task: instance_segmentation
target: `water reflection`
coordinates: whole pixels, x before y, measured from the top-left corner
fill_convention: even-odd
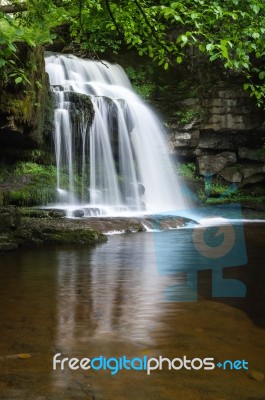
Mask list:
[[[108,243],[97,247],[91,251],[82,249],[58,251],[57,255],[58,275],[57,304],[57,342],[62,352],[69,351],[74,348],[77,341],[84,343],[101,337],[113,335],[127,340],[148,342],[151,340],[150,333],[158,323],[161,310],[160,304],[163,299],[161,294],[162,280],[156,268],[155,255],[152,234],[148,235],[140,234],[127,236],[111,237]]]
[[[264,331],[256,326],[253,321],[264,328],[264,281],[264,246],[265,236],[264,225],[246,225],[246,238],[249,263],[246,268],[227,268],[224,278],[241,280],[247,284],[247,297],[241,300],[235,299],[232,307],[212,301],[210,289],[209,294],[210,300],[186,303],[175,302],[184,258],[194,260],[189,250],[190,232],[183,230],[166,232],[160,236],[159,244],[170,250],[168,256],[178,268],[171,270],[167,257],[164,270],[157,265],[156,239],[152,233],[145,233],[111,236],[108,242],[93,248],[63,246],[34,249],[1,255],[0,263],[0,322],[0,391],[3,398],[35,400],[39,398],[54,400],[94,398],[87,395],[88,381],[94,389],[98,381],[100,394],[106,385],[106,377],[103,373],[96,376],[90,373],[85,376],[79,371],[52,371],[52,356],[59,352],[69,357],[130,355],[141,355],[147,349],[152,356],[158,354],[173,356],[185,354],[206,356],[213,355],[218,359],[233,357],[248,359],[254,369],[264,371]],[[114,391],[104,399],[138,399],[137,388],[146,393],[146,398],[152,398],[153,389],[157,394],[157,399],[175,399],[177,391],[183,390],[183,398],[209,400],[216,397],[216,391],[227,394],[219,397],[231,398],[236,378],[238,387],[242,387],[242,395],[234,399],[241,400],[248,389],[247,398],[251,397],[252,381],[243,381],[238,374],[225,386],[223,375],[206,383],[203,373],[198,379],[183,373],[180,379],[172,379],[172,375],[166,373],[157,380],[153,380],[150,386],[146,385],[146,376],[137,374],[133,378],[130,374],[107,381]],[[30,353],[33,357],[26,361],[5,358],[20,353]],[[202,270],[205,287],[211,285],[211,273]],[[172,301],[165,302],[165,290],[169,286]],[[165,395],[164,388],[172,388]],[[126,393],[128,384],[132,388]],[[209,396],[203,396],[209,390]],[[257,389],[257,396],[262,397]]]

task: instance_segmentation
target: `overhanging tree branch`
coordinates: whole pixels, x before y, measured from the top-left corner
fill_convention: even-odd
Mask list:
[[[170,61],[170,56],[166,47],[161,41],[156,31],[153,26],[150,22],[144,10],[138,1],[139,0],[134,0],[134,2],[139,11],[144,19],[151,32],[153,36],[157,41],[162,48],[164,49],[167,56],[169,63]]]
[[[142,15],[146,23],[150,29],[154,37],[155,36],[157,39],[157,35],[156,32],[154,28],[149,21],[147,16],[144,11],[142,7],[137,0],[134,0],[134,2],[136,5],[138,9]]]
[[[122,42],[124,42],[124,37],[122,33],[119,28],[119,27],[111,10],[110,3],[109,5],[109,0],[104,1],[106,2],[106,6],[109,14],[118,33]]]

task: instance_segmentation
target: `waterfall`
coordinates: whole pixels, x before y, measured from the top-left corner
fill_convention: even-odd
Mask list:
[[[129,211],[155,213],[162,211],[184,209],[186,202],[165,142],[165,133],[160,121],[153,112],[132,89],[130,82],[123,69],[118,65],[103,62],[80,59],[72,55],[48,54],[46,58],[46,67],[56,104],[54,137],[57,171],[57,189],[60,201],[70,209],[78,207],[86,210],[87,215],[100,214],[112,214]]]

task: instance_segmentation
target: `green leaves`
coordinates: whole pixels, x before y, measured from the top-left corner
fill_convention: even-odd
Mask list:
[[[1,56],[0,59],[0,68],[5,66],[6,62]]]
[[[15,79],[15,83],[18,84],[22,82],[23,80],[24,79],[20,76]]]
[[[183,60],[184,59],[180,56],[179,55],[176,59],[176,62],[179,64],[181,64]]]
[[[214,44],[212,43],[210,43],[206,45],[206,50],[209,52],[215,48]]]
[[[205,54],[211,62],[219,61],[227,68],[251,77],[255,83],[250,83],[248,89],[257,98],[261,86],[256,83],[265,80],[264,72],[260,66],[259,72],[253,70],[258,61],[259,65],[265,65],[265,2],[260,0],[215,0],[211,1],[201,0],[189,0],[181,1],[163,0],[159,2],[152,0],[80,0],[23,0],[27,2],[28,11],[11,15],[0,14],[0,69],[10,67],[10,62],[16,54],[16,42],[24,41],[33,46],[52,42],[55,38],[54,29],[59,26],[65,26],[70,34],[70,41],[89,53],[100,53],[107,51],[118,52],[121,47],[133,48],[142,56],[149,56],[156,64],[161,65],[166,71],[171,65],[181,64],[191,48]],[[21,84],[25,81],[16,76],[17,84]],[[262,93],[259,100],[263,99]],[[10,0],[13,5],[15,1]]]

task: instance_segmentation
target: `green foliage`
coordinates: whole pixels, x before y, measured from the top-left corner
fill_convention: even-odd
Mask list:
[[[191,109],[189,110],[181,111],[177,111],[173,114],[178,118],[178,122],[182,125],[185,125],[190,123],[195,119],[201,119],[203,115],[203,113],[201,112],[195,111]]]
[[[243,190],[239,190],[233,194],[226,197],[221,198],[221,199],[217,197],[211,197],[207,199],[206,203],[208,204],[212,204],[231,203],[231,202],[244,203],[253,204],[255,207],[257,204],[264,205],[265,201],[265,196],[260,195],[256,196],[244,194]],[[203,197],[202,200],[204,200]]]
[[[207,182],[205,182],[205,185],[204,189],[200,189],[198,192],[198,196],[203,202],[212,203],[220,203],[224,202],[224,203],[233,201],[237,201],[244,196],[242,190],[238,188],[234,188],[233,190],[230,190],[230,184],[222,182],[221,183],[218,179],[208,184],[211,186],[207,187]]]
[[[0,84],[4,84],[8,82],[13,82],[18,85],[30,85],[30,79],[26,74],[23,68],[23,60],[20,60],[18,56],[18,48],[21,43],[27,43],[29,46],[34,47],[41,44],[51,43],[54,36],[51,32],[49,23],[46,23],[46,16],[52,2],[52,1],[36,0],[27,2],[28,12],[19,12],[12,14],[7,14],[0,11],[0,62],[1,80]],[[20,3],[16,1],[10,1],[8,3],[18,8]]]
[[[53,202],[57,200],[57,193],[56,189],[57,181],[57,176],[56,167],[53,165],[44,165],[33,162],[19,162],[13,166],[8,167],[4,164],[0,169],[0,183],[4,182],[6,187],[5,202],[7,204],[12,204],[20,206],[33,206]],[[78,198],[82,195],[82,188],[83,178],[77,172],[74,176],[74,184]],[[67,189],[69,185],[68,175],[66,172],[65,174],[61,174],[60,181],[61,186]],[[42,155],[35,151],[35,152],[36,159]]]
[[[8,203],[23,206],[45,204],[55,200],[56,172],[56,168],[53,166],[46,166],[34,163],[35,162],[20,162],[14,167],[13,174],[17,177],[17,181],[24,179],[25,183],[20,187],[17,183],[14,190],[9,190],[6,199]]]
[[[160,65],[167,69],[169,65],[183,63],[190,47],[206,55],[210,61],[221,61],[226,68],[239,72],[245,76],[247,86],[246,87],[261,105],[265,91],[265,75],[264,71],[265,49],[265,3],[258,0],[217,0],[213,1],[203,0],[186,0],[185,2],[164,0],[158,3],[153,1],[132,1],[112,2],[112,9],[116,24],[112,21],[109,26],[114,30],[118,27],[123,33],[124,39],[129,46],[135,47],[140,55],[147,55]]]
[[[9,191],[5,196],[5,202],[9,204],[13,204],[19,206],[33,206],[37,205],[46,204],[55,200],[54,192],[54,188],[48,187],[35,187],[32,185],[24,189],[18,189]]]
[[[54,167],[41,165],[33,162],[19,162],[16,166],[14,172],[17,176],[24,175],[29,175],[33,176],[33,177],[42,175],[43,176],[47,178],[51,179],[51,177],[55,176],[56,171],[55,171]]]
[[[185,178],[196,179],[198,178],[196,174],[196,164],[194,163],[187,163],[185,164],[181,164],[177,166],[177,174],[180,176]]]
[[[0,169],[0,182],[4,182],[6,187],[4,199],[5,204],[12,204],[22,206],[31,206],[48,203],[55,200],[56,195],[55,191],[56,181],[56,168],[53,166],[46,166],[34,163],[35,162],[20,162],[15,165],[7,167],[6,165],[2,165]]]
[[[237,71],[244,75],[246,80],[245,87],[257,100],[259,104],[263,104],[265,93],[265,74],[264,70],[265,52],[265,2],[258,0],[212,0],[191,0],[179,1],[163,0],[159,2],[150,0],[41,0],[26,0],[20,4],[16,0],[9,0],[8,4],[15,5],[22,4],[27,6],[26,11],[9,14],[0,12],[0,68],[9,66],[12,70],[17,43],[23,41],[33,46],[52,42],[55,37],[54,33],[57,27],[66,26],[71,37],[72,43],[79,45],[82,50],[97,57],[97,53],[101,53],[109,50],[116,52],[125,47],[135,48],[139,54],[149,56],[156,63],[168,69],[170,65],[182,63],[191,52],[196,56],[201,52],[212,62],[219,61],[228,69]],[[18,75],[15,79],[18,84],[22,83],[23,77]]]
[[[156,86],[155,83],[150,80],[150,76],[152,75],[153,71],[150,71],[150,67],[143,70],[139,69],[138,70],[131,66],[130,66],[126,68],[126,72],[130,80],[135,91],[142,97],[147,100],[150,99],[150,98],[154,91]]]
[[[255,84],[252,82],[248,83],[245,83],[244,86],[244,90],[249,91],[250,91],[250,95],[251,97],[255,97],[258,105],[260,107],[264,107],[265,95],[265,84],[263,83],[257,83]],[[262,76],[261,73],[260,71],[259,75]],[[249,76],[250,81],[251,80],[251,76]],[[259,79],[263,79],[265,78],[261,78]]]

